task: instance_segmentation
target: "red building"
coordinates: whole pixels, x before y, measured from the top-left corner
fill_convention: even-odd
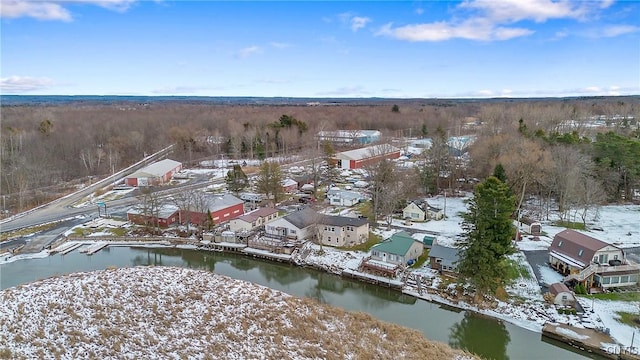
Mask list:
[[[146,186],[159,185],[170,181],[174,174],[182,170],[182,165],[180,162],[168,159],[164,159],[147,166],[133,173],[125,178],[125,184],[129,186]]]
[[[151,225],[155,226],[156,224],[161,227],[167,227],[179,221],[179,208],[172,205],[164,205],[159,208],[160,209],[154,210],[149,209],[145,211],[141,206],[137,206],[127,211],[127,219],[134,224],[143,225]],[[149,214],[153,212],[154,214]]]
[[[343,152],[335,154],[335,158],[338,168],[347,169],[357,169],[380,161],[383,159],[396,159],[400,157],[400,149],[388,144],[381,144]]]
[[[188,220],[191,224],[206,224],[208,217],[208,212],[210,212],[214,224],[220,224],[243,215],[244,213],[244,202],[238,198],[230,194],[225,194],[221,195],[211,195],[206,198],[204,206],[199,209],[191,208],[181,213],[181,217],[182,221]]]

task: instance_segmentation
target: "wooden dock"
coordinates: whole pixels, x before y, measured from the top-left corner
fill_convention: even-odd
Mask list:
[[[61,251],[58,252],[62,255],[65,255],[75,250],[83,245],[82,243],[71,243],[70,246],[67,247]]]
[[[86,248],[86,251],[87,255],[92,255],[96,253],[109,245],[109,243],[107,242],[98,242],[96,243],[91,245]]]
[[[591,329],[585,329],[573,327],[565,324],[554,324],[548,323],[543,326],[542,335],[552,339],[560,341],[569,345],[578,350],[584,351],[586,353],[593,354],[612,359],[619,359],[618,354],[603,347],[603,344],[617,344],[608,334]]]

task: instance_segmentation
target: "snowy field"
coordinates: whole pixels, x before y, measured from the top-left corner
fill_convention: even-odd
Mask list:
[[[201,270],[171,267],[134,267],[64,275],[0,291],[0,332],[3,336],[0,352],[3,358],[41,359],[46,358],[66,358],[133,359],[210,359],[308,359],[331,358],[349,359],[380,358],[423,358],[470,359],[475,358],[442,344],[427,341],[418,331],[379,321],[366,314],[353,314],[306,299],[297,298],[275,290]]]

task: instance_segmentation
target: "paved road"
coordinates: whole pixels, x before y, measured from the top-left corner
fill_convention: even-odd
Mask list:
[[[134,172],[143,167],[164,157],[172,151],[173,145],[165,148],[135,164],[87,187],[81,190],[29,211],[23,213],[13,218],[6,219],[0,222],[0,233],[57,221],[90,212],[94,212],[96,208],[70,208],[71,205],[80,201],[97,190],[103,187],[111,184],[115,181]],[[119,201],[114,201],[115,205],[121,205],[128,202],[116,203]]]

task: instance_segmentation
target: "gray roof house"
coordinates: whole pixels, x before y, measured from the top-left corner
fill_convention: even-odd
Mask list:
[[[319,222],[319,236],[323,245],[343,247],[346,246],[351,246],[363,243],[368,240],[369,232],[369,223],[367,219],[341,216],[334,216],[324,215]]]
[[[429,253],[430,263],[432,269],[438,270],[443,273],[452,274],[457,273],[457,264],[459,260],[459,253],[461,250],[457,248],[445,246],[435,242],[432,246]]]
[[[265,232],[267,236],[286,238],[297,240],[305,240],[309,239],[313,236],[315,231],[314,227],[320,222],[323,215],[319,214],[309,206],[305,208],[297,211],[272,221],[265,225]]]

